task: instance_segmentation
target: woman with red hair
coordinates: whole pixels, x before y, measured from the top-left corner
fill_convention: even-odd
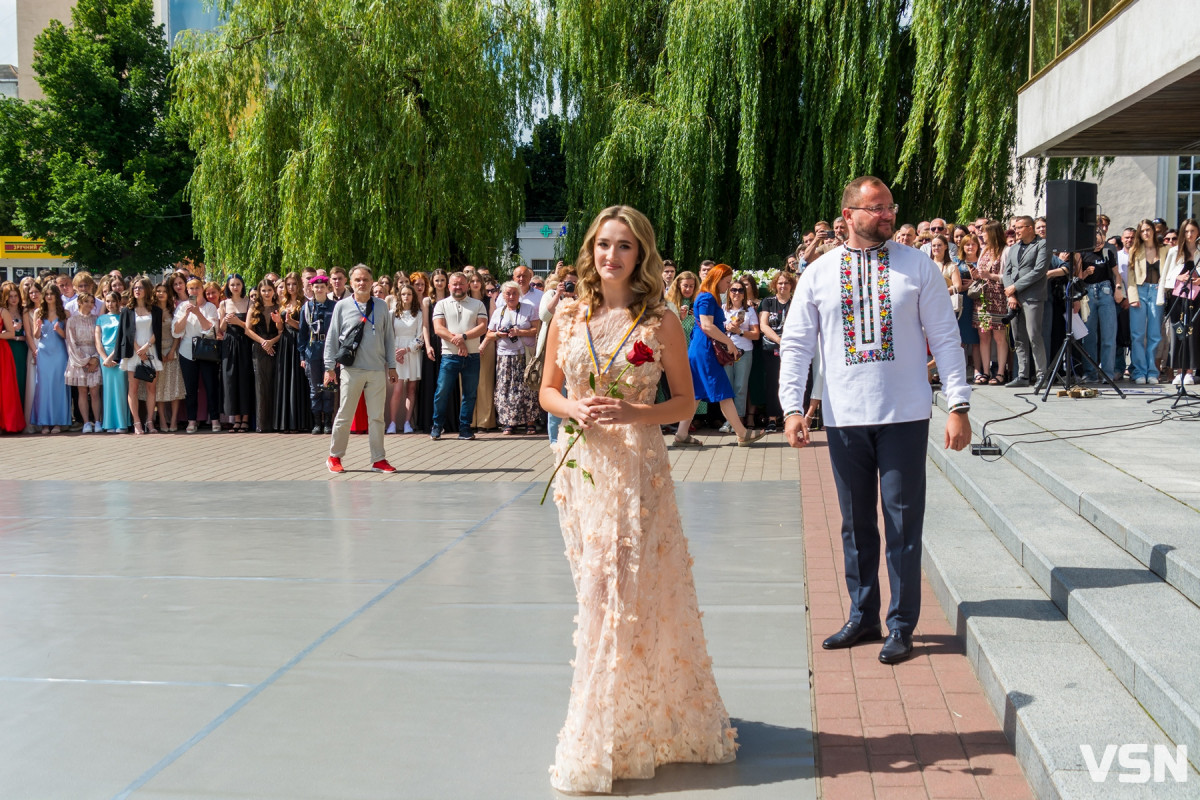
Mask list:
[[[711,267],[703,279],[693,308],[696,324],[689,346],[688,352],[696,398],[719,406],[728,424],[736,434],[738,446],[748,446],[764,436],[766,432],[758,432],[747,429],[738,415],[735,403],[736,394],[715,349],[722,348],[727,356],[735,362],[743,353],[725,331],[726,320],[720,297],[727,292],[732,282],[732,267],[722,263]],[[688,433],[691,422],[691,417],[681,422],[674,440],[674,446],[701,446],[701,441]]]

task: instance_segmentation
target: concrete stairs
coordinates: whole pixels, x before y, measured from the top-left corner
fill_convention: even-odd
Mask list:
[[[923,566],[940,604],[966,644],[968,655],[1037,796],[1044,798],[1200,798],[1200,593],[1200,513],[1065,440],[1020,444],[1014,435],[1041,430],[1026,420],[1003,424],[1009,436],[991,435],[1007,452],[994,461],[942,450],[945,407],[935,407],[929,443],[930,468]],[[1010,414],[979,391],[972,397],[972,423],[977,439],[982,421]],[[1146,753],[1115,751],[1103,778],[1103,763],[1108,745],[1146,745]],[[1185,745],[1187,762],[1179,764],[1177,745]],[[1173,763],[1154,766],[1166,754]],[[1147,782],[1139,781],[1144,759]]]

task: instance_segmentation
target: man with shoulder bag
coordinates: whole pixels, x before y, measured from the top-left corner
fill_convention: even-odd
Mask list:
[[[335,473],[345,472],[341,462],[347,448],[351,424],[360,396],[364,398],[369,421],[368,434],[373,472],[392,473],[396,470],[386,461],[384,445],[384,409],[387,383],[396,383],[394,332],[390,311],[382,301],[377,302],[371,297],[372,273],[366,265],[358,264],[349,273],[353,292],[337,303],[330,319],[324,350],[324,385],[340,384],[336,366],[341,365],[339,407],[333,423],[331,446],[326,468]]]

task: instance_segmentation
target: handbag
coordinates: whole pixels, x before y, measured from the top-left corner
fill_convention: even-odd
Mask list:
[[[336,351],[334,360],[338,364],[348,367],[353,365],[364,334],[365,325],[372,312],[373,298],[367,300],[366,310],[362,315],[360,320],[345,337],[339,340],[339,345]]]
[[[215,338],[204,336],[194,336],[191,341],[192,347],[192,361],[219,362],[220,358],[218,351],[217,342]]]
[[[966,291],[967,296],[974,300],[978,300],[983,296],[986,285],[986,281],[983,279],[974,279]]]
[[[1200,295],[1200,284],[1193,284],[1185,277],[1184,282],[1177,282],[1172,291],[1173,296],[1179,298],[1187,297],[1190,301],[1195,301]]]
[[[950,296],[952,308],[956,316],[961,315],[963,308],[963,299],[961,293],[955,293]]]
[[[723,343],[715,341],[712,342],[715,355],[718,362],[722,367],[731,365],[737,361],[741,354],[740,349],[734,348],[734,352],[731,353]]]
[[[134,379],[149,383],[156,379],[157,372],[153,366],[149,361],[141,361],[136,366],[133,373]]]
[[[544,347],[539,353],[529,360],[524,370],[523,379],[526,386],[534,395],[535,399],[540,389],[544,369],[545,353]]]

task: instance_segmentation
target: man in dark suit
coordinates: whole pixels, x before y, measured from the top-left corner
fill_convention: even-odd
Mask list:
[[[1040,383],[1047,370],[1047,357],[1043,336],[1043,316],[1048,286],[1047,276],[1051,254],[1044,239],[1035,234],[1033,218],[1026,216],[1014,217],[1013,227],[1018,239],[1008,250],[1003,269],[1003,282],[1010,311],[1017,312],[1013,321],[1017,360],[1017,373],[1007,386],[1015,388],[1026,387]],[[1031,366],[1036,368],[1036,373],[1031,370]]]

